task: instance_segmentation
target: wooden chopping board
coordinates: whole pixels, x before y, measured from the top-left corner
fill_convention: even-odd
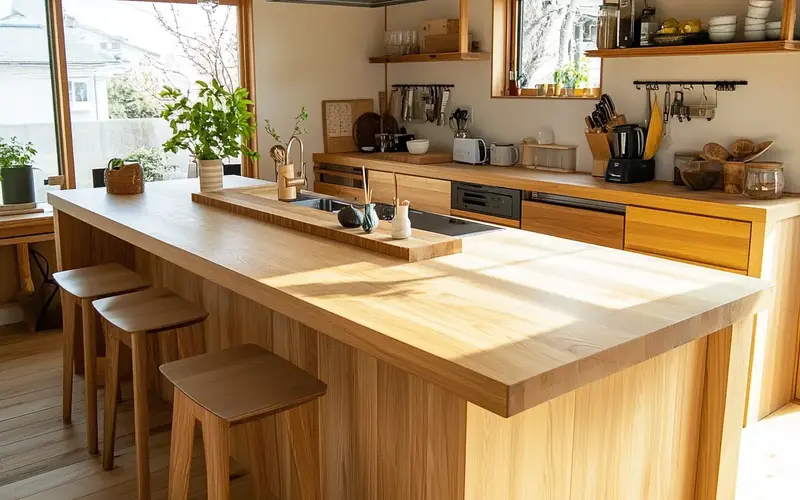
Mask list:
[[[429,152],[421,155],[417,155],[401,152],[396,153],[376,153],[372,155],[373,158],[381,160],[392,161],[422,165],[444,163],[448,163],[452,162],[452,153],[446,152]]]
[[[0,217],[4,216],[21,215],[39,213],[43,213],[45,209],[38,207],[36,203],[26,203],[24,204],[20,204],[0,205]]]
[[[341,227],[335,214],[278,201],[270,198],[277,195],[275,186],[267,187],[224,189],[220,191],[193,194],[191,199],[195,202],[223,209],[231,212],[292,229],[404,260],[408,262],[415,262],[460,253],[462,249],[462,239],[414,229],[411,237],[405,240],[394,240],[391,236],[391,222],[381,221],[378,228],[372,233],[368,234],[359,228],[349,229]]]

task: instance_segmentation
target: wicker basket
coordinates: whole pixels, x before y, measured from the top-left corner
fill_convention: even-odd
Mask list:
[[[104,180],[108,194],[141,194],[144,190],[144,186],[143,171],[141,165],[137,163],[130,163],[123,166],[116,170],[108,169],[104,170]]]

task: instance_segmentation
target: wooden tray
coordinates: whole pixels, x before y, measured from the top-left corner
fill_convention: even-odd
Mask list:
[[[340,226],[336,214],[277,201],[277,189],[273,186],[252,188],[226,189],[217,192],[193,193],[192,201],[223,209],[231,212],[339,242],[355,246],[410,262],[415,262],[460,253],[462,249],[462,239],[414,229],[412,237],[405,240],[392,240],[391,235],[391,223],[382,220],[378,229],[369,235],[359,229],[347,229]]]
[[[422,155],[415,155],[408,153],[374,153],[371,157],[379,160],[394,161],[421,165],[443,163],[448,163],[452,162],[452,153],[442,152],[430,152]]]

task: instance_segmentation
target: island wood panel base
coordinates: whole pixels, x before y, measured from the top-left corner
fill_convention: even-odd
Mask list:
[[[258,430],[267,436],[259,450],[250,450],[247,426],[234,432],[231,452],[235,459],[249,469],[253,455],[263,469],[271,495],[286,499],[413,500],[552,498],[712,498],[705,491],[728,491],[733,487],[743,411],[750,332],[746,321],[571,392],[506,420],[438,387],[147,252],[63,214],[58,214],[60,270],[115,261],[137,270],[157,286],[164,286],[204,307],[210,314],[206,323],[193,327],[195,351],[214,351],[245,342],[259,343],[328,383],[328,394],[319,400],[262,421]],[[178,356],[175,336],[159,336],[150,345],[149,371],[153,389],[169,400],[171,389],[158,374],[157,366]]]

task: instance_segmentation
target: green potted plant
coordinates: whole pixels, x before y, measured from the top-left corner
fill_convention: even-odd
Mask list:
[[[563,67],[556,69],[553,76],[555,85],[555,90],[554,97],[560,97],[566,81],[566,69]]]
[[[201,192],[221,189],[223,172],[222,161],[225,158],[237,157],[241,154],[257,161],[259,155],[246,145],[246,139],[252,137],[256,130],[251,109],[253,102],[248,99],[249,93],[246,88],[238,88],[230,93],[214,78],[209,84],[200,80],[196,82],[200,89],[196,101],[192,104],[189,97],[172,87],[165,86],[160,95],[166,102],[162,117],[168,121],[174,136],[163,144],[165,152],[177,153],[179,149],[189,151],[198,162]]]
[[[31,143],[21,144],[15,136],[8,141],[0,137],[0,182],[2,189],[3,203],[8,205],[13,204],[35,203],[36,197],[32,161],[37,152]]]

